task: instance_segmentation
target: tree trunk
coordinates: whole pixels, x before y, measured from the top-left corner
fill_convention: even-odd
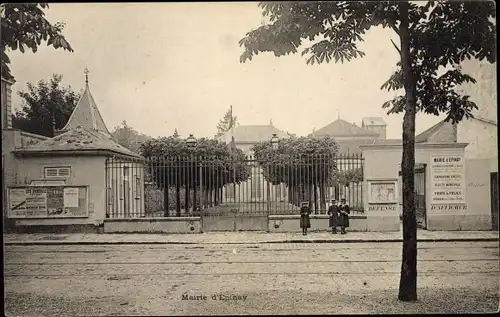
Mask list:
[[[409,6],[409,2],[404,2],[400,4],[400,20],[401,60],[406,98],[406,103],[403,124],[403,143],[402,166],[403,198],[403,244],[401,273],[398,299],[402,301],[417,301],[417,237],[415,207],[414,190],[415,141],[415,123],[416,101],[416,85],[412,67],[409,42],[410,40],[408,16]]]
[[[265,182],[266,187],[266,191],[267,199],[266,198],[267,204],[267,212],[270,212],[271,206],[271,183],[269,182]],[[276,187],[275,185],[274,187]]]
[[[315,214],[318,214],[318,204],[317,189],[317,185],[315,182],[313,186],[314,194],[314,210]]]
[[[179,217],[181,216],[181,210],[180,185],[179,181],[177,179],[176,184],[176,216]]]
[[[212,207],[213,206],[212,202],[213,200],[212,193],[212,189],[213,188],[209,187],[208,186],[206,194],[207,199],[208,207]]]
[[[195,186],[197,185],[193,186],[193,213],[196,212],[198,204],[197,203],[197,186]]]
[[[164,188],[164,217],[168,217],[169,215],[169,188],[167,183]]]
[[[320,207],[321,211],[325,211],[326,213],[326,202],[325,187],[325,183],[321,182],[323,183],[320,183],[320,188],[319,186],[320,194]]]
[[[185,186],[185,204],[184,208],[185,214],[186,216],[189,212],[189,198],[190,190],[189,186]]]

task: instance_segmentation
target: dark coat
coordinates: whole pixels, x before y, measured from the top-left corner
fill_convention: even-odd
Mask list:
[[[340,213],[339,221],[339,225],[347,228],[348,226],[349,228],[349,219],[350,209],[348,205],[347,204],[345,205],[340,205],[339,208],[340,211],[345,211],[345,213]]]
[[[300,227],[303,228],[309,228],[311,227],[309,215],[311,213],[311,209],[309,207],[303,206],[300,210],[300,217],[301,215],[300,222]]]
[[[329,227],[335,227],[339,226],[340,221],[339,218],[339,209],[337,205],[333,205],[328,208],[329,221]]]

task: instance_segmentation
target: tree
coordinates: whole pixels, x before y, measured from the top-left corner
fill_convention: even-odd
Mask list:
[[[116,126],[111,133],[112,135],[112,139],[119,144],[132,151],[136,153],[140,153],[139,152],[140,145],[150,139],[152,138],[144,134],[138,132],[127,124],[126,121],[122,121],[121,126]]]
[[[258,143],[251,149],[254,151],[256,160],[262,169],[263,176],[271,184],[276,185],[283,183],[289,188],[290,192],[289,199],[292,204],[299,206],[302,200],[314,201],[315,210],[318,210],[316,193],[318,188],[320,192],[320,210],[326,210],[326,188],[330,187],[338,182],[339,174],[336,155],[338,150],[338,146],[334,139],[327,137],[320,138],[302,137],[281,138],[278,148],[273,148],[271,141],[266,141]],[[310,194],[313,193],[314,197]]]
[[[223,135],[227,132],[233,127],[236,126],[237,122],[237,116],[232,116],[232,109],[229,109],[225,114],[222,119],[218,121],[217,128],[217,133],[214,138],[217,138]]]
[[[61,48],[73,52],[72,48],[61,33],[65,25],[64,23],[56,23],[53,25],[45,18],[45,14],[43,10],[49,7],[47,3],[27,4],[10,3],[1,5],[1,48],[2,52],[1,61],[1,74],[3,78],[9,79],[13,79],[9,68],[10,60],[7,54],[8,49],[14,51],[19,49],[23,54],[25,51],[25,47],[32,50],[35,54],[42,42],[46,42],[48,46],[52,46],[56,49]]]
[[[50,137],[54,136],[53,129],[54,131],[53,121],[54,119],[56,131],[63,128],[69,119],[79,99],[81,94],[72,90],[71,86],[65,87],[61,86],[63,75],[54,74],[49,82],[41,79],[36,86],[30,83],[27,84],[28,91],[19,90],[18,94],[22,99],[22,108],[12,115],[12,121],[13,127],[27,132]]]
[[[182,139],[171,136],[148,140],[140,146],[140,153],[147,158],[153,181],[159,187],[165,189],[165,196],[167,200],[167,187],[176,186],[177,215],[180,216],[181,209],[180,197],[181,187],[186,188],[185,206],[188,206],[189,190],[193,190],[193,197],[197,197],[196,189],[201,188],[205,197],[204,201],[211,205],[213,203],[217,205],[220,201],[222,189],[227,184],[238,184],[247,180],[250,176],[250,166],[246,165],[245,155],[239,148],[231,152],[225,144],[214,140],[203,138],[198,139],[195,146],[190,146]]]
[[[176,128],[175,128],[174,132],[172,136],[175,138],[179,138],[180,136]]]
[[[463,74],[459,66],[465,59],[486,59],[491,63],[496,62],[495,11],[495,2],[428,1],[416,4],[404,1],[362,2],[336,1],[332,2],[263,2],[259,4],[263,11],[263,15],[269,18],[269,23],[247,33],[240,43],[245,49],[240,58],[241,63],[249,60],[260,52],[273,52],[277,57],[296,52],[304,39],[312,41],[312,45],[303,50],[302,55],[307,55],[307,64],[349,61],[366,54],[356,48],[366,31],[373,27],[391,28],[399,38],[399,46],[391,40],[400,57],[397,70],[381,88],[392,90],[403,90],[404,94],[384,104],[390,114],[404,112],[403,125],[403,147],[402,166],[403,190],[403,255],[398,299],[404,301],[417,301],[417,251],[414,191],[415,141],[415,113],[419,111],[436,115],[446,113],[446,121],[456,122],[472,116],[471,111],[478,107],[466,96],[461,96],[455,91],[455,87],[465,82],[476,82],[470,75]]]

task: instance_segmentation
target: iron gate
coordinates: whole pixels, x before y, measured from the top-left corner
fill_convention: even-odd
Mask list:
[[[151,157],[134,160],[119,158],[109,158],[106,163],[107,213],[108,218],[163,217],[181,217],[202,216],[203,231],[268,230],[268,215],[280,214],[284,215],[299,214],[300,202],[309,201],[314,214],[325,214],[333,198],[345,197],[354,213],[363,213],[363,158],[359,155],[322,156],[310,154],[292,157],[287,161],[276,162],[271,159],[247,156],[238,160],[213,157]]]

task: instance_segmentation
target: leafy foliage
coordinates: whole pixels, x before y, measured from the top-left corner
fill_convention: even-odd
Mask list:
[[[140,146],[140,153],[148,159],[149,165],[152,172],[153,181],[160,187],[171,186],[177,183],[181,185],[190,187],[192,184],[206,188],[220,188],[227,184],[245,182],[250,176],[251,168],[246,163],[246,159],[244,154],[239,148],[232,152],[228,149],[226,145],[215,140],[203,138],[198,139],[196,145],[191,147],[182,139],[171,136],[148,140]]]
[[[339,176],[338,173],[336,155],[338,146],[334,139],[327,137],[318,139],[307,137],[291,137],[289,138],[281,139],[276,149],[273,149],[271,141],[267,141],[256,144],[253,148],[256,159],[263,171],[264,178],[274,185],[284,183],[288,186],[292,186],[300,184],[307,185],[316,184],[333,185]]]
[[[152,138],[144,134],[138,132],[127,124],[126,121],[122,121],[121,126],[116,126],[111,133],[112,135],[112,139],[119,144],[123,146],[136,153],[139,153],[139,149],[141,144]]]
[[[81,94],[72,90],[71,86],[65,87],[61,87],[62,75],[54,74],[50,81],[40,80],[36,86],[31,83],[27,84],[28,91],[19,90],[18,94],[22,99],[22,108],[12,115],[12,123],[14,128],[28,132],[49,137],[53,137],[53,114],[55,121],[55,128],[58,130],[64,127],[71,115],[79,99]]]
[[[341,170],[339,172],[339,183],[345,186],[349,186],[349,184],[354,183],[359,183],[363,181],[363,173],[362,168],[353,168],[355,169],[351,169]]]
[[[472,116],[471,112],[478,107],[468,96],[460,96],[454,88],[465,82],[475,82],[474,78],[461,72],[459,64],[466,59],[475,58],[479,60],[486,59],[491,63],[496,61],[496,43],[494,19],[495,15],[495,3],[486,1],[482,2],[428,1],[425,5],[410,3],[408,14],[410,37],[410,52],[417,89],[417,110],[436,115],[447,113],[446,121],[456,122]],[[400,11],[400,3],[389,1],[375,2],[334,1],[330,2],[263,2],[259,4],[270,23],[247,33],[240,43],[245,49],[240,58],[241,63],[249,60],[260,52],[272,52],[277,56],[297,53],[304,39],[315,42],[309,47],[304,48],[302,55],[307,56],[307,64],[349,61],[365,55],[357,47],[363,36],[370,28],[378,26],[391,28],[399,35]],[[398,69],[381,88],[389,90],[399,90],[404,88],[401,63],[398,63]],[[382,105],[390,113],[400,113],[405,107],[405,96],[398,96]],[[438,75],[445,67],[449,69],[442,75]],[[400,48],[393,44],[400,53]]]
[[[227,132],[233,127],[237,124],[237,116],[232,116],[232,112],[230,108],[224,115],[222,119],[218,122],[217,127],[217,132],[215,136],[215,138],[217,138],[223,135]]]
[[[397,70],[381,88],[391,90],[405,89],[403,94],[383,104],[388,113],[404,112],[402,169],[403,183],[403,252],[400,285],[398,299],[412,302],[417,299],[417,250],[414,190],[415,138],[415,115],[417,111],[438,115],[445,112],[447,121],[454,123],[472,116],[472,110],[478,107],[466,96],[462,96],[454,89],[460,84],[474,81],[473,77],[463,74],[459,64],[467,59],[487,60],[491,63],[496,62],[495,3],[490,1],[477,2],[439,1],[416,2],[402,1],[383,1],[377,2],[355,1],[334,1],[330,2],[263,2],[259,4],[263,11],[263,15],[269,19],[269,23],[247,33],[240,43],[245,49],[240,58],[240,62],[244,62],[261,52],[272,52],[277,56],[297,53],[304,39],[314,43],[303,50],[309,64],[328,62],[345,62],[365,55],[357,47],[366,32],[373,27],[391,28],[400,37],[399,47],[389,39],[400,56]]]
[[[13,79],[9,68],[10,60],[7,54],[7,50],[18,50],[24,53],[26,49],[31,49],[35,54],[42,42],[46,42],[48,46],[52,46],[56,49],[61,48],[68,51],[73,52],[71,45],[66,40],[62,33],[65,23],[56,23],[53,25],[45,18],[45,14],[43,10],[48,8],[48,3],[26,4],[10,3],[1,5],[1,48],[2,52],[1,61],[1,73],[3,78],[9,79]]]

